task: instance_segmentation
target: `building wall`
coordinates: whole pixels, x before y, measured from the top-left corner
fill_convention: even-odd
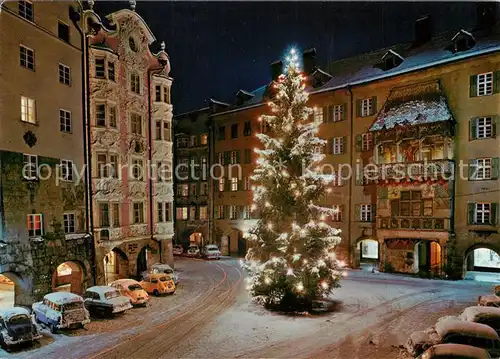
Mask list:
[[[84,172],[82,104],[82,60],[81,38],[69,15],[70,6],[77,10],[78,2],[52,3],[33,3],[34,22],[26,20],[18,15],[18,2],[5,2],[0,13],[0,43],[2,58],[0,65],[0,110],[2,117],[0,125],[0,232],[2,243],[0,250],[0,273],[4,273],[16,283],[16,304],[27,305],[53,289],[53,275],[59,265],[66,261],[73,261],[79,265],[83,273],[81,289],[92,283],[92,253],[86,229],[86,216],[84,180],[81,176]],[[35,180],[23,179],[23,154],[37,155],[40,177]],[[35,100],[36,123],[21,122],[21,95]],[[29,236],[27,225],[27,214],[42,214],[42,235]],[[20,44],[34,50],[34,70],[20,66]],[[60,159],[71,160],[73,164],[73,181],[64,181],[60,176]],[[59,113],[61,108],[71,113],[71,132],[61,132]],[[75,233],[65,233],[63,213],[75,214]],[[59,83],[59,62],[70,68],[70,85]],[[69,43],[58,38],[58,20],[69,26]]]

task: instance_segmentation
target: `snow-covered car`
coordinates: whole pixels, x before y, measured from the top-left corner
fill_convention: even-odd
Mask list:
[[[110,286],[115,288],[119,291],[121,295],[128,297],[130,301],[133,306],[146,306],[149,300],[149,296],[140,283],[135,280],[131,279],[118,279],[118,280],[111,282]]]
[[[0,312],[0,344],[5,350],[9,350],[12,346],[24,343],[31,343],[42,338],[39,327],[33,320],[32,316],[27,309],[20,307],[13,307],[15,308],[1,309]]]
[[[179,282],[179,278],[178,274],[174,271],[174,269],[167,264],[157,263],[156,263],[151,266],[150,273],[163,273],[172,278],[176,286]]]
[[[42,323],[49,327],[52,333],[56,333],[58,329],[81,327],[90,322],[89,313],[85,307],[83,298],[81,296],[67,292],[58,292],[45,295],[42,301],[34,303],[32,307],[35,319],[38,323]]]
[[[221,253],[218,247],[214,244],[205,245],[201,252],[201,256],[206,259],[220,259]]]
[[[182,254],[184,250],[182,246],[180,245],[174,245],[173,248],[173,255],[182,255]]]
[[[498,285],[493,287],[493,294],[480,296],[478,298],[478,305],[483,306],[500,307],[500,285],[499,287]]]
[[[94,286],[87,289],[84,294],[84,302],[85,306],[89,311],[91,313],[100,313],[101,315],[110,316],[114,314],[122,313],[133,307],[129,298],[123,295],[115,288],[111,286]]]
[[[161,273],[150,273],[140,282],[141,286],[148,292],[146,293],[152,294],[156,296],[163,294],[175,294],[176,287],[173,281],[170,277],[165,274]]]
[[[190,245],[187,250],[186,253],[188,256],[194,257],[199,256],[200,252],[199,247],[196,245]]]
[[[469,345],[455,344],[440,344],[434,346],[430,348],[417,358],[420,359],[449,359],[453,358],[468,359],[488,359],[492,357],[489,354],[485,349],[474,347]]]
[[[409,340],[405,343],[405,347],[410,354],[414,356],[418,356],[432,346],[439,344],[466,344],[485,349],[494,357],[500,356],[500,339],[496,331],[487,325],[463,321],[457,318],[448,318],[443,320],[438,321],[435,326],[423,331],[418,331],[411,334]]]
[[[472,306],[466,308],[459,316],[460,320],[471,322],[483,324],[487,325],[494,329],[498,333],[500,333],[500,308],[495,307],[483,306]]]

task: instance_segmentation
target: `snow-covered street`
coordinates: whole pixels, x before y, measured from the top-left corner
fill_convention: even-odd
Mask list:
[[[1,358],[175,358],[179,357],[198,358],[233,357],[245,358],[266,357],[363,358],[407,358],[399,347],[412,331],[422,329],[433,324],[440,316],[457,314],[465,307],[476,302],[479,294],[491,293],[491,284],[468,281],[453,282],[413,278],[389,274],[350,270],[332,298],[340,302],[338,311],[324,315],[312,316],[287,316],[270,313],[250,302],[242,280],[243,274],[236,259],[225,259],[210,262],[198,260],[178,259],[176,265],[182,280],[175,295],[155,298],[148,308],[135,308],[113,319],[94,319],[84,330],[66,331],[52,336],[46,329],[39,345],[12,353],[0,352]]]

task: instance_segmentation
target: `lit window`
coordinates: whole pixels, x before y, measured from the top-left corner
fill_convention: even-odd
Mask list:
[[[117,122],[116,107],[114,106],[109,106],[109,126],[113,128],[117,128]]]
[[[113,216],[113,225],[116,229],[116,227],[120,227],[120,206],[118,203],[114,203],[112,204]]]
[[[366,133],[362,134],[362,151],[367,151],[372,149],[372,133]]]
[[[133,223],[135,224],[139,224],[144,223],[144,204],[141,202],[137,202],[133,203]]]
[[[67,66],[63,64],[59,64],[59,83],[67,85],[70,85],[70,68]]]
[[[196,219],[196,207],[194,206],[190,206],[189,209],[190,210],[189,219],[194,220]]]
[[[331,217],[332,221],[336,222],[340,222],[342,217],[341,208],[341,206],[339,205],[334,205],[332,206],[333,212],[331,215]]]
[[[492,71],[487,73],[479,74],[477,76],[477,94],[478,96],[482,96],[489,95],[493,93],[493,75]]]
[[[238,178],[234,177],[232,178],[231,179],[231,191],[238,191]]]
[[[492,137],[493,133],[493,127],[492,118],[490,117],[484,117],[482,118],[477,118],[476,121],[476,137],[479,138],[488,138]]]
[[[186,207],[177,207],[176,210],[177,219],[183,220],[187,220],[188,218],[188,208]]]
[[[333,122],[338,122],[343,120],[343,116],[344,116],[343,112],[344,110],[342,105],[337,105],[333,106],[333,112],[332,116]]]
[[[217,207],[217,219],[224,219],[225,217],[225,206],[220,205],[218,206]]]
[[[200,139],[200,144],[203,145],[207,145],[208,143],[208,135],[206,134],[201,134]]]
[[[486,158],[482,159],[478,159],[474,161],[476,166],[474,179],[480,180],[489,179],[491,178],[492,168],[492,163],[491,158]]]
[[[207,206],[201,206],[199,209],[200,212],[199,215],[200,220],[206,220],[208,217],[208,210]]]
[[[34,21],[33,5],[32,2],[28,1],[22,1],[22,0],[18,2],[18,12],[20,16],[30,21]]]
[[[20,64],[21,66],[29,69],[34,70],[34,50],[33,50],[22,45],[20,45]]]
[[[342,154],[344,149],[343,143],[343,139],[342,137],[338,137],[333,139],[333,154]]]
[[[320,123],[324,121],[323,108],[321,107],[314,107],[313,110],[314,121]]]
[[[142,135],[142,118],[140,115],[133,113],[130,116],[131,127],[131,131],[133,134]]]
[[[232,206],[229,206],[229,218],[232,220],[234,220],[238,218],[238,207],[234,205],[230,205]]]
[[[38,178],[37,174],[38,164],[38,157],[35,155],[24,154],[23,157],[24,158],[23,163],[24,161],[23,175],[24,179],[29,180],[34,180]]]
[[[141,159],[134,159],[132,162],[132,169],[133,179],[139,181],[143,181],[143,169],[144,171],[143,164],[143,160]]]
[[[238,151],[231,151],[230,158],[230,162],[231,164],[235,164],[238,163]]]
[[[64,232],[67,233],[74,233],[75,231],[75,214],[71,213],[65,213],[63,216],[64,228]]]
[[[369,116],[372,114],[373,106],[372,100],[371,98],[361,99],[361,116],[364,117]]]
[[[475,206],[474,219],[474,223],[481,224],[488,224],[490,223],[491,203],[476,203]]]
[[[360,206],[360,220],[364,222],[370,222],[372,219],[372,206],[369,204],[364,204]]]
[[[138,74],[131,74],[131,91],[137,94],[140,94],[140,78]]]
[[[21,97],[21,121],[36,124],[35,102],[35,100],[22,96]]]
[[[197,136],[194,135],[190,137],[190,146],[192,147],[196,147],[197,145]]]
[[[72,131],[72,127],[71,112],[66,110],[60,109],[60,116],[59,114],[60,120],[60,131],[63,132],[71,133]]]
[[[42,214],[28,214],[27,217],[27,225],[28,233],[30,237],[39,236],[43,235],[43,227]]]
[[[243,219],[251,219],[251,206],[244,206],[243,209]]]
[[[73,181],[73,161],[69,160],[61,159],[60,161],[60,165],[62,177],[63,180],[68,181]]]

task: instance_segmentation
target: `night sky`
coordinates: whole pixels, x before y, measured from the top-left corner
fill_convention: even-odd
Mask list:
[[[318,64],[323,65],[330,61],[354,55],[394,44],[412,40],[414,21],[422,14],[432,14],[434,33],[452,29],[468,28],[474,25],[476,17],[476,3],[363,3],[279,2],[146,2],[138,1],[136,10],[147,22],[159,42],[151,46],[155,52],[163,40],[171,59],[173,83],[172,98],[175,115],[205,106],[208,97],[232,103],[238,89],[253,90],[269,82],[270,78],[269,64],[280,57],[291,44],[302,50],[314,46],[318,52]],[[128,2],[115,3],[98,1],[94,8],[102,14],[128,6]]]

